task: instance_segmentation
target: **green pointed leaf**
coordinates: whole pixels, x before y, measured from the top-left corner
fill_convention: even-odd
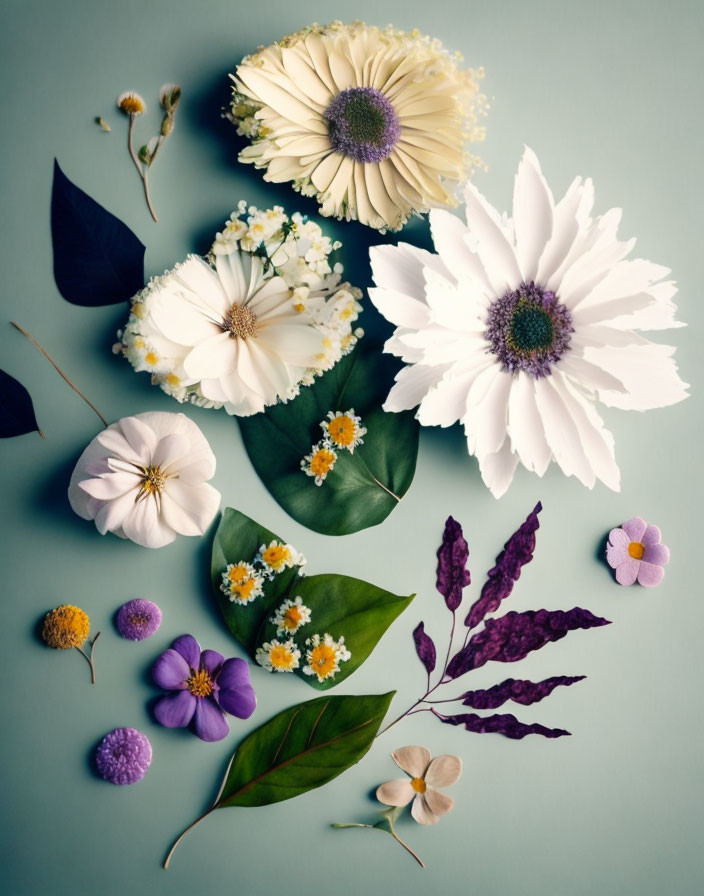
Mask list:
[[[274,498],[298,522],[315,531],[330,535],[345,535],[379,524],[391,513],[410,486],[414,475],[418,449],[418,424],[412,412],[386,413],[381,408],[400,365],[378,348],[361,342],[358,347],[312,385],[302,389],[298,397],[291,402],[275,405],[258,415],[238,419],[244,444],[254,468]],[[339,451],[336,465],[319,487],[300,468],[301,461],[324,435],[320,425],[330,411],[346,411],[353,408],[367,430],[363,443],[351,454],[344,450]]]
[[[369,749],[396,692],[381,695],[345,696],[329,695],[290,707],[274,717],[247,737],[236,750],[214,808],[237,806],[248,807],[266,805],[295,797],[328,783],[362,758]]]
[[[221,576],[229,563],[251,562],[262,544],[268,544],[273,540],[286,541],[238,511],[228,508],[224,513],[214,539],[211,569],[213,585],[228,628],[254,660],[258,646],[276,637],[276,627],[270,620],[283,601],[300,595],[304,605],[311,609],[311,621],[301,627],[293,637],[301,654],[300,666],[294,672],[314,688],[326,690],[338,684],[355,671],[368,657],[388,627],[409,604],[415,595],[399,596],[364,581],[352,577],[330,574],[300,577],[297,566],[287,570],[264,584],[264,594],[245,606],[234,602],[220,590]],[[321,635],[328,633],[336,640],[343,636],[352,658],[341,663],[335,677],[319,682],[316,676],[304,674],[306,639],[316,633]]]

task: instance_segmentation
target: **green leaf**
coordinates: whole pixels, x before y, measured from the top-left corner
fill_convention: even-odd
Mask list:
[[[254,660],[257,647],[276,637],[276,627],[270,620],[283,600],[301,595],[304,605],[311,609],[311,622],[301,627],[293,637],[302,655],[299,667],[294,672],[315,689],[326,690],[338,684],[351,674],[365,661],[389,626],[409,604],[415,595],[399,596],[364,581],[352,577],[330,574],[300,577],[297,567],[286,570],[264,584],[264,595],[245,605],[234,603],[220,589],[221,577],[228,563],[251,562],[262,544],[285,540],[234,509],[226,508],[216,534],[213,547],[211,570],[212,582],[228,628]],[[306,639],[315,633],[322,634],[329,633],[337,641],[342,635],[352,658],[341,663],[335,677],[319,682],[316,676],[304,675]]]
[[[235,806],[249,807],[266,805],[295,797],[329,782],[361,759],[369,749],[394,696],[394,691],[381,695],[345,696],[325,696],[288,708],[254,731],[237,747],[214,809]]]
[[[418,449],[418,424],[412,412],[386,413],[380,408],[390,389],[399,364],[377,347],[362,343],[291,402],[275,405],[258,415],[238,419],[244,444],[254,468],[273,497],[294,519],[312,530],[329,535],[345,535],[379,524],[391,513],[410,486],[414,475]],[[301,461],[324,435],[320,425],[330,411],[346,411],[353,408],[367,430],[364,441],[353,453],[341,450],[334,468],[320,487],[300,469]]]

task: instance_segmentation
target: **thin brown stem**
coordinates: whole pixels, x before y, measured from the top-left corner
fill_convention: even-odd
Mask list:
[[[189,832],[210,814],[214,810],[215,806],[213,806],[204,813],[186,828],[175,841],[171,847],[165,858],[162,866],[165,870],[168,869],[172,856],[176,848]]]
[[[415,851],[409,847],[396,833],[392,826],[390,833],[393,838],[411,855],[422,868],[426,867],[424,863]]]
[[[415,703],[396,718],[376,734],[374,738],[377,738],[394,726],[404,718],[422,702],[423,702],[427,694],[422,698],[418,699]]]
[[[133,114],[129,114],[128,141],[128,149],[131,157],[140,177],[143,178],[142,165],[134,149],[133,142],[134,125],[136,116]]]
[[[27,331],[14,321],[10,323],[27,338],[44,356],[48,360],[63,379],[95,413],[106,428],[108,426],[108,422],[100,412],[66,375],[46,351]],[[40,430],[40,434],[43,435]]]
[[[91,682],[94,686],[96,682],[95,669],[93,658],[93,648],[100,635],[99,631],[94,637],[90,643],[90,654],[86,654],[81,647],[75,647],[78,651],[86,660],[90,666],[91,674]]]

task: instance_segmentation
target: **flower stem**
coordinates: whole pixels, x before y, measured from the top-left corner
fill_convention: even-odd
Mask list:
[[[13,321],[10,323],[29,340],[44,356],[48,360],[63,379],[95,413],[106,428],[108,425],[107,421],[100,412],[74,384],[66,375],[41,345],[23,328],[17,323]]]
[[[152,205],[149,191],[148,182],[147,171],[140,161],[135,151],[133,143],[134,125],[136,116],[133,114],[129,114],[128,141],[128,149],[133,162],[143,183],[145,197],[148,209],[154,221],[158,223],[158,218]]]
[[[421,859],[397,834],[390,819],[388,821],[389,829],[375,825],[359,823],[335,823],[330,826],[335,829],[360,828],[374,830],[390,834],[416,861],[421,867],[426,868],[425,864]]]
[[[162,866],[165,870],[168,869],[172,856],[176,848],[189,832],[194,828],[214,810],[215,806],[213,806],[204,813],[186,828],[175,841],[171,847],[165,858]]]
[[[158,217],[153,207],[150,195],[148,181],[148,168],[143,172],[142,177],[145,197],[148,209],[155,223],[159,221]]]
[[[90,642],[90,654],[86,654],[81,647],[76,647],[79,653],[85,658],[89,665],[91,670],[91,684],[95,685],[96,682],[95,669],[93,658],[93,652],[94,646],[100,635],[99,631]]]

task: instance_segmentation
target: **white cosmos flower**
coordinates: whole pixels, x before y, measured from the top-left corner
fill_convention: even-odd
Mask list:
[[[216,461],[208,443],[196,424],[181,413],[151,412],[123,418],[110,426],[93,439],[79,459],[72,475],[68,495],[73,510],[84,519],[93,520],[102,535],[108,531],[147,547],[157,548],[173,542],[178,534],[195,536],[202,535],[218,512],[221,494],[206,481],[214,476]]]
[[[642,410],[674,404],[687,397],[687,385],[678,376],[673,347],[653,343],[636,332],[676,327],[673,282],[664,280],[670,270],[642,259],[626,260],[636,241],[620,242],[616,236],[621,214],[618,208],[592,219],[593,182],[576,178],[562,199],[555,202],[534,153],[526,148],[515,181],[512,219],[499,214],[470,182],[465,187],[467,224],[445,211],[433,211],[429,217],[436,255],[408,245],[372,247],[371,256],[376,289],[369,290],[373,303],[397,328],[385,348],[409,364],[400,372],[384,406],[390,412],[418,407],[417,417],[422,424],[448,426],[459,420],[464,424],[469,453],[477,456],[484,481],[497,498],[508,489],[518,462],[542,476],[552,460],[591,489],[597,479],[618,492],[621,478],[614,457],[614,441],[595,408],[594,401],[622,409]]]
[[[445,51],[439,41],[418,34],[367,26],[362,21],[347,25],[335,21],[326,26],[313,25],[245,58],[232,77],[235,85],[230,118],[253,143],[240,153],[239,160],[266,169],[265,180],[276,182],[292,181],[295,189],[318,198],[323,215],[355,220],[381,230],[399,230],[412,214],[439,205],[456,205],[455,187],[467,177],[478,160],[466,152],[467,143],[483,139],[485,130],[476,123],[486,109],[486,101],[479,91],[480,70],[460,69],[459,57]]]

